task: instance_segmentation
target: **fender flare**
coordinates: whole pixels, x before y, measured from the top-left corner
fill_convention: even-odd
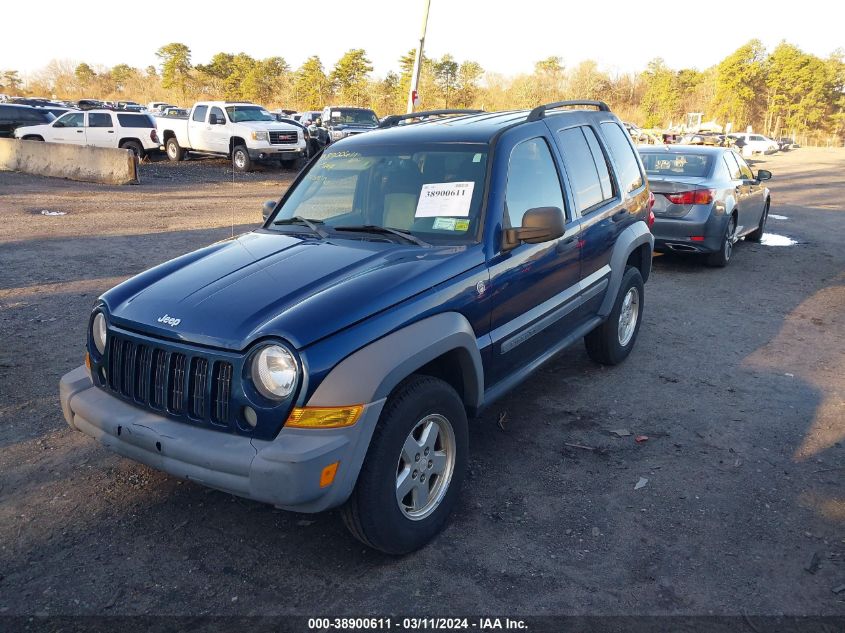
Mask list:
[[[461,313],[445,312],[421,320],[393,332],[365,346],[338,363],[322,381],[308,401],[308,406],[343,406],[355,403],[369,403],[385,398],[405,378],[428,363],[446,353],[454,352],[459,363],[463,380],[465,405],[476,408],[482,404],[484,390],[484,377],[482,361],[475,334],[469,322]]]
[[[631,253],[644,245],[648,245],[649,257],[648,267],[651,267],[651,254],[654,248],[654,238],[645,222],[638,222],[634,223],[621,232],[616,242],[610,260],[611,273],[608,288],[599,311],[599,316],[604,317],[610,314],[617,297],[625,271],[626,263]]]

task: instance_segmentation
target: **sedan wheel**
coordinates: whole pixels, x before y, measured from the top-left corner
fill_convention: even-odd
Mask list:
[[[732,216],[729,222],[725,232],[720,250],[709,255],[707,261],[708,265],[716,267],[725,267],[730,261],[732,256],[734,244],[736,241],[736,228],[737,224],[736,217]]]

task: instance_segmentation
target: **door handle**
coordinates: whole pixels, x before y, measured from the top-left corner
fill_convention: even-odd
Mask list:
[[[83,133],[83,130],[78,130],[75,132],[79,133]]]
[[[569,237],[565,239],[561,239],[556,243],[556,247],[555,249],[558,254],[565,252],[569,246],[576,242],[578,238],[577,234]]]
[[[613,222],[618,222],[625,218],[628,214],[627,210],[622,210],[617,212],[611,218]]]
[[[112,134],[114,134],[114,131],[112,130],[108,130],[107,133]]]

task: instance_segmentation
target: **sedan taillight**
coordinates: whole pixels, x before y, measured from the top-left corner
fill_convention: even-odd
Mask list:
[[[673,204],[685,205],[702,204],[709,204],[713,202],[715,191],[708,189],[698,189],[688,191],[673,193],[666,193],[662,194]]]

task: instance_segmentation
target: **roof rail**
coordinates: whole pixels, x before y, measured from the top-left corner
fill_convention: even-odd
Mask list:
[[[536,121],[544,118],[547,111],[566,107],[577,106],[589,106],[597,108],[600,111],[610,112],[610,108],[604,101],[594,100],[570,100],[566,101],[560,101],[538,106],[531,110],[526,120],[529,122]]]
[[[380,123],[379,128],[387,128],[399,125],[400,121],[426,117],[442,117],[454,115],[460,115],[479,114],[484,112],[483,110],[471,109],[442,109],[436,110],[414,112],[402,115],[392,115],[388,116]]]

